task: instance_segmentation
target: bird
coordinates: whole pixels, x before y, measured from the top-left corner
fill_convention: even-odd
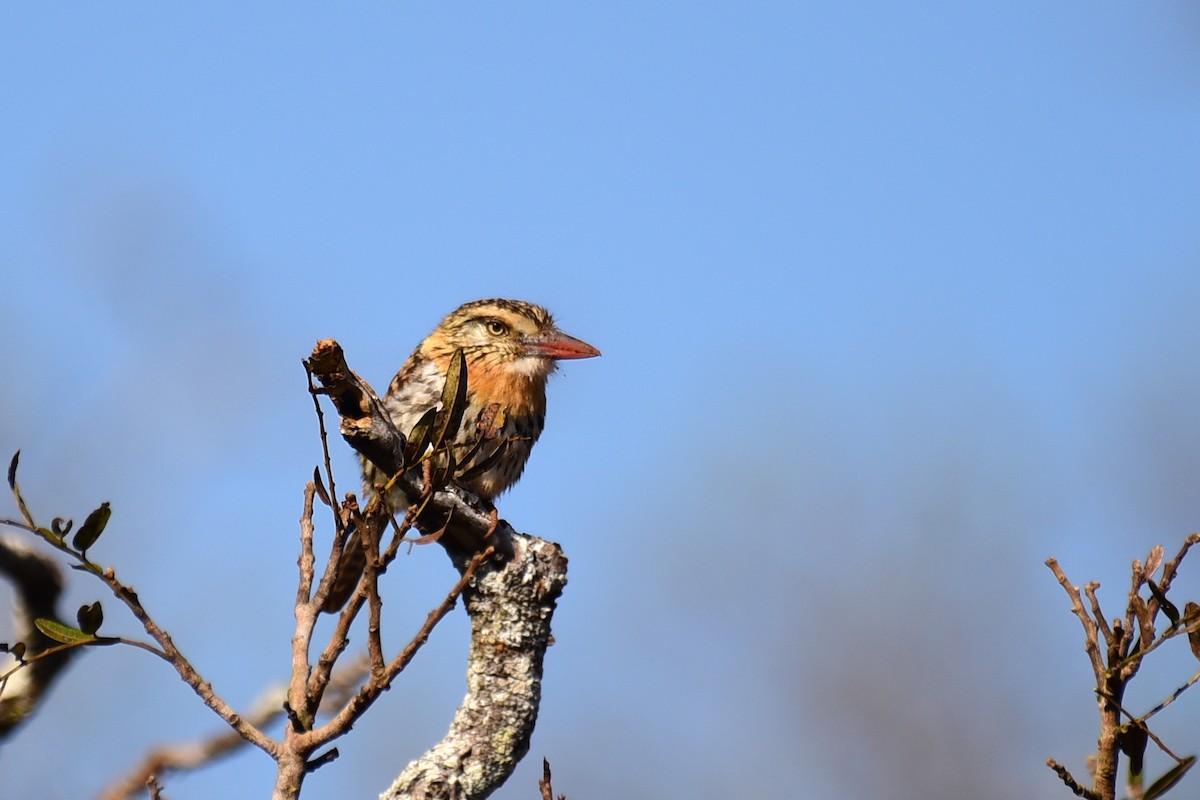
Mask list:
[[[493,442],[504,451],[489,467],[457,483],[489,503],[519,480],[532,449],[545,425],[547,380],[561,360],[590,358],[602,355],[596,347],[560,331],[547,309],[521,300],[491,299],[468,302],[446,316],[433,332],[423,340],[393,378],[381,402],[399,431],[407,435],[429,408],[439,407],[447,373],[457,350],[462,350],[467,370],[467,404],[460,427],[450,444],[462,473],[470,473],[472,463],[479,464],[495,449],[476,444]],[[372,468],[364,467],[364,480],[377,479]],[[474,458],[464,464],[461,459],[475,449]]]
[[[440,409],[447,375],[460,350],[465,361],[467,382],[465,409],[457,431],[446,436],[456,467],[450,481],[494,508],[494,500],[518,481],[545,424],[547,381],[561,361],[601,356],[598,348],[560,330],[549,310],[521,299],[484,299],[466,303],[453,311],[419,344],[392,379],[381,404],[399,431],[407,437],[430,409]],[[390,478],[365,459],[361,459],[365,497]],[[357,585],[360,569],[342,559],[337,584],[352,578],[350,592]],[[410,502],[402,490],[393,487],[386,498],[393,512],[405,510]],[[325,607],[344,605],[345,586],[336,596]],[[354,548],[347,544],[348,557]]]

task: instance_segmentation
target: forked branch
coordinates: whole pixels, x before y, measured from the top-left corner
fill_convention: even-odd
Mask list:
[[[1082,784],[1062,765],[1052,759],[1047,762],[1070,791],[1089,800],[1115,800],[1119,765],[1122,754],[1128,759],[1130,796],[1152,800],[1165,794],[1195,762],[1195,756],[1177,757],[1149,727],[1147,721],[1200,678],[1200,672],[1174,693],[1172,697],[1139,717],[1123,708],[1125,690],[1149,654],[1180,633],[1187,633],[1194,654],[1200,659],[1200,606],[1188,602],[1183,616],[1167,595],[1180,565],[1190,548],[1200,542],[1200,534],[1190,534],[1176,556],[1164,562],[1163,547],[1154,547],[1144,563],[1134,560],[1124,615],[1108,621],[1097,597],[1098,582],[1087,583],[1082,590],[1071,583],[1054,557],[1045,562],[1070,599],[1072,613],[1078,618],[1085,634],[1085,649],[1093,670],[1100,722],[1097,752],[1090,760],[1091,787]],[[1144,785],[1144,753],[1151,741],[1176,764],[1148,787]],[[1161,634],[1157,633],[1156,620],[1160,611],[1169,623]]]

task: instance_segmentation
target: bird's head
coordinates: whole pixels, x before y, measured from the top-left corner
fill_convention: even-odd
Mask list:
[[[458,348],[464,352],[470,374],[474,375],[502,370],[514,378],[518,375],[529,379],[544,380],[554,369],[558,360],[596,357],[601,354],[597,348],[558,329],[550,313],[540,306],[518,300],[490,299],[467,303],[448,315],[425,343],[431,347],[427,355],[440,361],[447,360]]]

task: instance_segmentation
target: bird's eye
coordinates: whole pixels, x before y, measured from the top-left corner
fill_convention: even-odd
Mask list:
[[[486,328],[489,334],[497,337],[506,335],[509,330],[508,326],[504,323],[498,320],[490,320],[486,322]]]

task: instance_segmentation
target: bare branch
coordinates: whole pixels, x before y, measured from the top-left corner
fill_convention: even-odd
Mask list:
[[[245,721],[218,695],[174,644],[170,636],[157,624],[144,607],[134,589],[120,581],[112,567],[102,568],[87,558],[86,552],[78,550],[68,543],[64,534],[38,527],[22,498],[15,481],[16,456],[9,471],[9,482],[26,523],[0,518],[0,524],[27,530],[41,538],[45,543],[76,561],[80,569],[101,581],[116,598],[126,606],[158,646],[154,647],[142,642],[122,639],[105,639],[97,643],[106,644],[118,641],[138,647],[158,656],[169,663],[201,699],[229,725],[249,741],[275,757],[278,744]],[[55,528],[60,521],[56,519],[50,528]]]
[[[150,751],[133,767],[102,790],[98,796],[99,800],[122,800],[140,795],[151,780],[163,778],[172,773],[196,769],[231,753],[248,743],[236,730],[223,730],[213,735],[194,742],[163,745]],[[268,690],[245,715],[246,721],[258,728],[268,725],[280,716],[287,696],[287,687],[281,684]]]
[[[408,665],[422,646],[426,643],[433,629],[453,608],[480,566],[493,553],[490,549],[474,556],[467,565],[462,576],[439,606],[432,610],[421,627],[409,643],[384,670],[377,667],[374,654],[368,652],[364,660],[372,677],[328,723],[312,733],[315,746],[319,746],[348,731],[352,723],[388,688],[394,680]]]
[[[162,649],[162,657],[173,666],[182,679],[199,696],[201,700],[241,736],[273,757],[277,757],[279,748],[277,743],[243,718],[219,696],[176,646],[168,633],[159,627],[142,605],[136,593],[129,587],[117,580],[114,570],[110,567],[98,576],[119,600],[126,605],[147,632]]]
[[[123,800],[140,795],[148,778],[200,768],[249,743],[234,731],[222,730],[192,742],[163,746],[145,754],[138,763],[100,792],[98,796],[100,800]],[[368,671],[369,665],[364,653],[334,673],[322,703],[321,712],[328,713],[341,708],[357,692]],[[272,724],[284,714],[289,688],[287,684],[281,683],[267,689],[245,714],[246,719],[260,729]]]
[[[1087,800],[1100,800],[1099,794],[1079,784],[1066,768],[1053,759],[1048,759],[1047,764],[1059,777],[1063,782],[1074,794]]]
[[[1095,675],[1100,727],[1096,753],[1088,759],[1093,787],[1087,788],[1078,783],[1063,766],[1051,759],[1048,763],[1068,788],[1081,797],[1108,800],[1115,799],[1120,756],[1129,758],[1129,792],[1132,797],[1159,796],[1179,780],[1196,759],[1178,757],[1145,723],[1200,679],[1199,672],[1167,699],[1142,716],[1133,715],[1122,706],[1126,689],[1147,655],[1180,632],[1187,632],[1194,653],[1200,656],[1193,632],[1200,615],[1200,606],[1188,602],[1182,615],[1166,593],[1184,556],[1200,539],[1200,535],[1191,534],[1174,558],[1164,563],[1163,547],[1153,546],[1144,563],[1133,561],[1124,616],[1114,618],[1109,628],[1096,595],[1097,583],[1088,583],[1083,590],[1091,605],[1091,615],[1085,610],[1079,589],[1071,584],[1053,557],[1046,562],[1072,601],[1072,610],[1085,629],[1085,647]],[[1143,788],[1144,753],[1149,740],[1178,763],[1148,788]],[[1171,623],[1160,636],[1156,632],[1156,618],[1160,610]],[[1099,637],[1102,633],[1107,647],[1101,653]],[[1162,569],[1159,583],[1153,578]],[[1149,598],[1142,595],[1143,587],[1148,590]],[[1121,724],[1124,716],[1130,722]]]
[[[315,566],[315,555],[313,549],[313,512],[316,487],[313,481],[306,485],[301,522],[301,554],[299,560],[299,579],[294,611],[297,622],[292,643],[292,673],[287,698],[292,714],[302,715],[301,724],[310,723],[314,709],[309,705],[307,689],[311,673],[309,661],[309,648],[319,612],[311,597]]]
[[[1084,607],[1078,587],[1074,586],[1065,575],[1056,559],[1052,557],[1045,562],[1066,592],[1072,603],[1072,611],[1081,622],[1085,633],[1085,647],[1097,679],[1102,679],[1106,668],[1099,648],[1097,619],[1103,624],[1104,617],[1094,596],[1094,585],[1088,584],[1089,597],[1092,601],[1096,619],[1090,616]],[[1111,636],[1108,632],[1105,625],[1106,636]]]

